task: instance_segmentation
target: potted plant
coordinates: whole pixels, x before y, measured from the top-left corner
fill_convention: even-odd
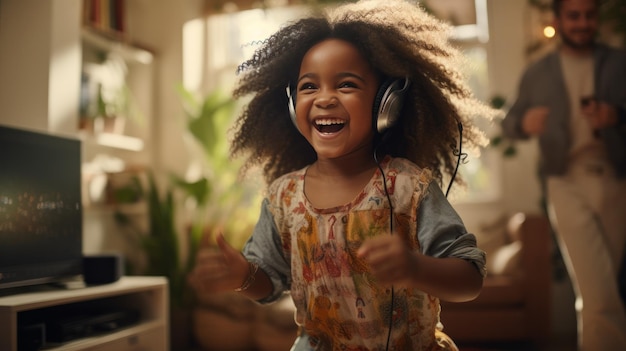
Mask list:
[[[228,132],[233,119],[235,108],[235,101],[220,90],[216,90],[202,97],[182,87],[178,87],[186,115],[186,125],[187,133],[190,137],[189,149],[193,156],[196,169],[202,170],[189,178],[172,175],[171,179],[176,186],[184,191],[188,198],[193,200],[191,212],[196,215],[192,220],[192,236],[195,242],[199,242],[202,235],[208,231],[223,230],[225,236],[233,245],[241,247],[248,238],[249,232],[245,231],[256,219],[260,199],[257,188],[252,181],[240,178],[242,164],[241,160],[230,158]]]
[[[221,231],[229,243],[237,248],[242,248],[248,238],[257,219],[261,201],[261,195],[258,190],[259,179],[240,179],[241,161],[230,157],[228,134],[236,106],[232,98],[224,96],[222,91],[217,90],[200,99],[193,93],[180,87],[180,91],[187,115],[187,129],[192,139],[191,148],[199,157],[195,158],[203,170],[202,175],[187,182],[179,178],[174,181],[180,187],[190,190],[188,194],[192,194],[196,204],[195,218],[191,236],[204,249],[216,249],[213,235]],[[225,350],[246,349],[249,338],[245,336],[251,332],[258,305],[244,297],[234,293],[195,294],[196,303],[192,312],[192,327],[197,343],[205,348]]]
[[[96,56],[96,62],[85,63],[81,75],[80,113],[79,128],[95,134],[103,132],[124,134],[127,120],[142,124],[143,117],[138,107],[127,81],[128,68],[123,60],[115,55],[106,55],[102,53]]]
[[[240,178],[241,161],[230,159],[227,131],[232,121],[235,104],[232,98],[224,96],[221,91],[215,91],[202,98],[181,87],[179,91],[186,114],[186,133],[190,141],[189,148],[197,168],[202,169],[191,178],[171,173],[164,182],[157,182],[154,174],[148,172],[146,179],[134,178],[133,182],[119,191],[117,198],[143,199],[147,208],[147,228],[142,228],[128,215],[120,211],[116,213],[117,222],[134,233],[130,236],[136,246],[142,250],[145,261],[141,268],[132,270],[137,274],[166,276],[169,281],[172,318],[182,315],[179,320],[172,321],[172,349],[182,349],[188,343],[189,333],[193,328],[188,325],[190,313],[198,306],[198,298],[186,283],[187,275],[194,265],[197,252],[201,245],[213,245],[211,234],[222,230],[230,243],[236,247],[242,247],[251,232],[260,207],[260,196],[256,187]],[[176,225],[181,213],[187,216],[182,226]],[[165,184],[162,192],[159,186]]]

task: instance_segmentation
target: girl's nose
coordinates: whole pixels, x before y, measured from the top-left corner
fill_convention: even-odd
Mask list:
[[[315,100],[315,105],[321,108],[327,108],[336,106],[338,102],[337,96],[333,93],[329,92],[321,92],[317,97]]]

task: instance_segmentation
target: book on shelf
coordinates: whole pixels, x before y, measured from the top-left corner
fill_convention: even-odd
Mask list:
[[[112,36],[119,39],[124,39],[127,33],[127,25],[125,0],[83,0],[83,25],[96,30],[102,34]]]

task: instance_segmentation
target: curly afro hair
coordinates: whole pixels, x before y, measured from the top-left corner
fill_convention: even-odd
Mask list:
[[[411,83],[399,121],[389,130],[386,142],[379,147],[379,152],[385,155],[407,158],[422,167],[431,169],[441,186],[444,174],[454,175],[457,162],[459,137],[462,129],[463,147],[475,148],[486,143],[486,139],[470,121],[476,116],[492,117],[494,111],[474,98],[460,72],[463,56],[448,42],[450,26],[427,14],[416,4],[400,0],[366,0],[347,4],[325,11],[320,11],[284,26],[264,42],[251,58],[238,67],[240,77],[233,94],[236,99],[252,94],[251,99],[235,122],[232,149],[233,156],[246,155],[245,169],[255,165],[262,166],[265,180],[269,183],[282,175],[313,163],[317,159],[314,150],[294,126],[289,116],[286,87],[295,85],[303,56],[314,45],[328,38],[342,39],[355,45],[381,77],[408,77]]]

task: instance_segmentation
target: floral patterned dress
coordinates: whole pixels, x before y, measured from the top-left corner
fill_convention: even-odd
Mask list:
[[[394,288],[378,284],[356,253],[363,240],[380,235],[390,235],[390,209],[381,173],[377,171],[362,191],[352,202],[340,207],[322,209],[314,208],[304,195],[305,168],[277,179],[270,187],[259,222],[244,250],[247,259],[258,263],[274,283],[274,294],[262,302],[272,301],[284,291],[289,289],[296,307],[296,320],[313,350],[455,350],[453,344],[441,331],[439,320],[440,300],[416,289]],[[484,271],[484,253],[476,248],[474,236],[466,232],[461,221],[433,182],[431,173],[404,159],[386,157],[381,164],[386,176],[387,187],[393,206],[393,235],[401,235],[411,248],[437,257],[460,257],[474,262],[480,271]],[[426,204],[434,209],[420,211],[421,206]]]

